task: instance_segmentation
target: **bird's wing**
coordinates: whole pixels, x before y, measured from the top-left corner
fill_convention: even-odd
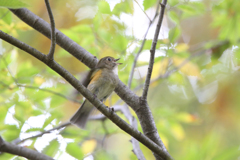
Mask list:
[[[82,81],[82,83],[86,88],[96,73],[99,69],[93,69],[91,70],[90,70]]]

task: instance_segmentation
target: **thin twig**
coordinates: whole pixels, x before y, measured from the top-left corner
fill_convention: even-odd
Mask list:
[[[8,14],[9,10],[5,12],[0,18],[1,20],[3,18]]]
[[[39,90],[48,92],[61,97],[76,103],[82,104],[83,103],[77,100],[66,96],[60,93],[47,89],[37,87],[33,86],[26,85],[18,84],[19,87],[22,87],[32,89],[38,89]]]
[[[165,72],[164,74],[161,74],[156,78],[150,81],[150,85],[151,84],[161,79],[167,78],[173,74],[173,73],[177,71],[186,64],[192,59],[205,53],[207,51],[205,50],[201,50],[203,51],[199,51],[193,54],[182,62],[182,63],[170,70]],[[145,85],[141,84],[135,88],[134,91],[136,91],[140,89]],[[220,45],[217,45],[212,48],[214,48]],[[220,44],[222,44],[221,42]]]
[[[163,19],[165,7],[167,2],[167,0],[163,0],[163,3],[159,4],[161,5],[161,9],[158,22],[155,32],[154,38],[152,44],[150,51],[151,55],[150,53],[150,58],[148,70],[147,76],[145,82],[145,84],[143,90],[142,96],[142,100],[146,100],[147,98],[148,91],[150,83],[150,81],[152,73],[154,61],[155,56],[155,52],[158,38],[159,34]]]
[[[149,22],[150,20],[149,25],[146,32],[145,33],[142,43],[139,50],[138,51],[135,57],[131,70],[129,77],[128,83],[128,87],[131,88],[132,81],[135,67],[136,67],[137,61],[140,54],[141,53],[144,46],[145,45],[146,37],[151,26],[155,20],[158,14],[159,6],[160,5],[158,5],[153,19],[151,19],[153,20],[149,19]],[[160,2],[160,1],[161,0],[157,1]]]
[[[122,112],[128,120],[131,126],[137,130],[138,129],[137,125],[137,121],[136,118],[132,115],[127,105],[125,105],[121,107],[121,110]],[[138,160],[146,160],[146,159],[143,154],[140,147],[139,143],[133,136],[131,139],[131,142],[133,146],[133,153],[137,156]]]
[[[115,112],[121,111],[128,120],[131,126],[137,130],[138,129],[137,125],[137,121],[136,119],[131,113],[127,105],[114,105],[113,107]],[[135,155],[136,155],[139,160],[144,160],[146,159],[143,154],[140,148],[139,142],[134,138],[132,136],[131,141],[131,142],[133,146],[133,151]],[[90,117],[90,120],[103,120],[103,121],[107,118],[104,115],[100,114],[98,115],[94,115]]]
[[[55,25],[54,18],[52,13],[50,5],[48,0],[45,0],[45,2],[47,9],[50,21],[51,27],[51,45],[48,55],[49,59],[52,60],[54,59],[54,53],[56,44],[56,40]]]
[[[2,59],[7,69],[13,80],[16,85],[18,84],[18,80],[14,77],[10,69],[9,70],[8,64],[5,58],[1,55],[0,56]]]
[[[145,13],[147,12],[145,12],[137,1],[138,0],[134,0],[142,11],[146,16],[149,20],[150,21],[151,21],[150,17]]]
[[[50,133],[53,131],[58,130],[59,130],[72,124],[70,122],[66,122],[58,126],[51,129],[47,130],[35,135],[21,140],[17,139],[16,139],[13,141],[12,142],[13,144],[17,144],[25,142],[27,140],[35,138],[40,137],[45,134]]]

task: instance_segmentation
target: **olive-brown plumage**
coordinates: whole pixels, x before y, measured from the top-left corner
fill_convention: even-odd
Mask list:
[[[106,100],[114,90],[118,84],[119,79],[118,76],[118,65],[122,63],[118,63],[116,62],[120,59],[115,59],[112,57],[108,56],[101,59],[98,63],[96,67],[89,72],[89,74],[86,79],[83,83],[83,85],[87,86],[87,89],[93,93],[98,99],[102,101],[102,102]],[[77,111],[72,117],[70,120],[71,123],[81,128],[85,128],[86,123],[89,116],[94,108],[94,106],[87,100],[85,100],[81,106]]]

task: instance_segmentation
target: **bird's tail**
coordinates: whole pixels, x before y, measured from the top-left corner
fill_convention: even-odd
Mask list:
[[[90,102],[85,100],[81,106],[77,111],[72,117],[70,120],[71,123],[79,127],[80,128],[84,129],[87,122],[89,116],[93,108],[94,108]]]

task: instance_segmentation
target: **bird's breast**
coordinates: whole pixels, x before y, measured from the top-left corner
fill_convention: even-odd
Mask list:
[[[118,76],[112,71],[114,70],[103,70],[100,72],[98,71],[92,80],[88,87],[89,90],[93,93],[97,95],[98,99],[102,100],[103,99],[107,98],[114,90],[116,87],[118,83]]]

